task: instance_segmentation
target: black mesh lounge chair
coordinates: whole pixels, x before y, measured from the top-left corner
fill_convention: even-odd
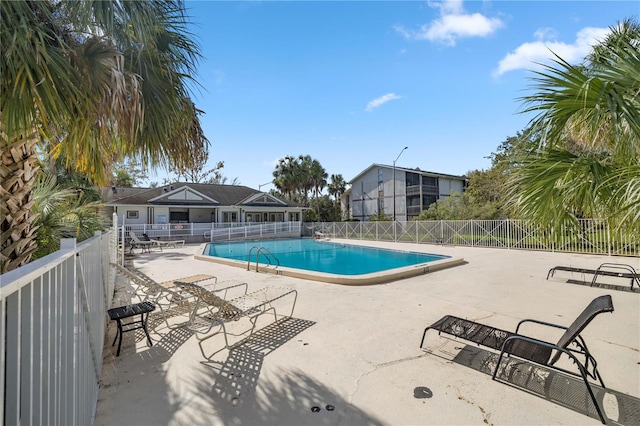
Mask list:
[[[640,274],[630,265],[618,263],[603,263],[596,269],[591,269],[566,266],[555,266],[548,271],[547,280],[551,277],[553,277],[557,271],[561,271],[580,274],[583,276],[586,275],[592,275],[591,286],[597,285],[597,280],[598,276],[604,276],[631,280],[630,281],[630,290],[634,291],[634,282],[639,291],[640,289]]]
[[[501,351],[492,376],[494,380],[505,354],[524,359],[531,362],[576,376],[582,377],[602,423],[606,425],[604,416],[591,387],[588,377],[599,381],[603,388],[606,388],[597,369],[597,363],[594,357],[590,353],[584,340],[580,334],[597,314],[614,311],[611,295],[604,295],[593,300],[569,327],[531,319],[525,319],[519,322],[514,332],[506,331],[453,316],[445,316],[424,330],[420,346],[422,349],[427,331],[432,329],[447,334],[496,350]],[[530,322],[547,326],[564,329],[564,333],[555,344],[519,334],[520,325]],[[578,368],[579,373],[562,368],[555,365],[563,354],[570,358]]]

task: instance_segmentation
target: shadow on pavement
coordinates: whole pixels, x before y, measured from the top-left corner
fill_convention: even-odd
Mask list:
[[[497,378],[501,382],[522,390],[600,421],[597,413],[582,379],[518,359],[504,357]],[[640,425],[640,399],[620,392],[591,383],[592,388],[597,399],[604,412],[608,424],[631,425]],[[451,361],[478,371],[491,376],[498,360],[498,354],[470,345],[465,345]]]

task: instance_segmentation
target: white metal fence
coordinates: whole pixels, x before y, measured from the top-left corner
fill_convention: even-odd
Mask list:
[[[241,228],[237,226],[225,228],[218,228],[208,231],[203,236],[207,239],[211,242],[216,241],[228,241],[242,239],[283,238],[286,237],[301,236],[301,222],[275,222],[273,223],[249,224],[245,223]]]
[[[97,234],[76,246],[76,239],[61,240],[61,250],[0,276],[0,392],[3,402],[0,406],[0,418],[5,425],[85,425],[92,424],[95,413],[102,362],[102,354],[107,322],[106,312],[112,300],[115,278],[110,272],[109,263],[115,255],[109,246],[113,243],[111,233]]]
[[[133,231],[139,238],[143,233],[154,239],[170,239],[203,236],[202,241],[217,241],[239,239],[268,238],[301,235],[301,222],[283,222],[251,223],[247,222],[237,223],[204,223],[164,224],[129,224],[125,222],[124,226],[126,239],[129,231]],[[117,225],[122,229],[122,222]]]
[[[616,234],[604,220],[586,220],[580,220],[577,226],[565,226],[560,229],[544,228],[532,221],[518,220],[411,221],[403,222],[380,221],[358,222],[321,223],[314,224],[314,230],[335,238],[404,242],[513,249],[582,253],[627,256],[640,256],[640,240],[633,236]]]

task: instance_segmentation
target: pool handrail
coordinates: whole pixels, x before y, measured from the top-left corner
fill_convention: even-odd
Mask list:
[[[256,254],[256,272],[259,272],[259,258],[260,254],[266,252],[265,259],[268,261],[269,265],[273,265],[269,256],[271,256],[277,263],[276,267],[280,267],[280,263],[279,260],[270,250],[263,246],[261,247],[256,246],[252,246],[249,251],[248,256],[247,270],[250,271],[251,255],[254,249],[257,249]]]

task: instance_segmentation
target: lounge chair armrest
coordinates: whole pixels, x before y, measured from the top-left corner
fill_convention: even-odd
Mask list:
[[[219,292],[234,288],[243,286],[248,289],[248,284],[244,282],[240,282],[234,281],[230,283],[232,284],[226,285],[229,281],[223,281],[217,282],[217,279],[211,284],[194,283],[201,286],[205,288],[209,291],[213,293]],[[215,289],[215,287],[215,286],[222,285],[221,287]],[[209,287],[213,284],[214,288]],[[181,281],[176,281],[179,282]]]
[[[223,286],[209,291],[213,293],[217,293],[224,292],[222,298],[227,299],[228,292],[233,289],[240,288],[245,287],[241,292],[244,296],[248,291],[248,283],[244,282],[237,283],[237,282],[232,283],[229,285],[224,285],[227,284],[223,281],[217,284],[219,284]]]
[[[538,320],[532,319],[524,319],[519,322],[515,330],[515,334],[519,334],[519,329],[522,324],[531,322],[537,324],[566,330],[568,329],[568,327],[556,324]]]
[[[505,350],[505,348],[510,341],[518,340],[525,341],[529,343],[554,349],[564,352],[569,352],[565,349],[561,348],[555,344],[535,338],[527,336],[519,335],[514,335],[509,337],[503,342],[501,350],[503,353]]]

